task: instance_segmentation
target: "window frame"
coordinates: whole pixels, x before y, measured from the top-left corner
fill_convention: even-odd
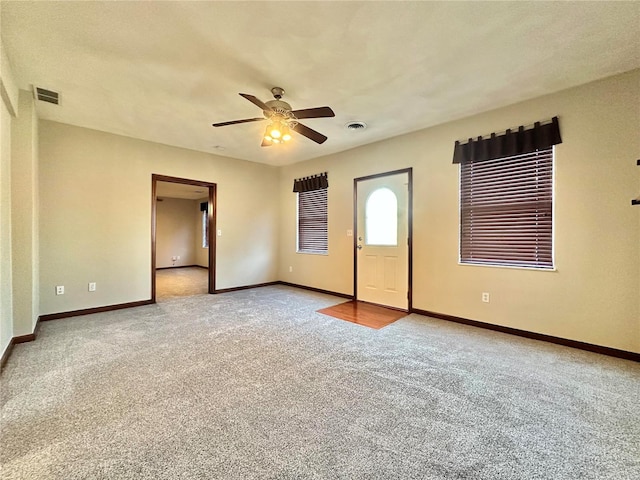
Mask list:
[[[550,227],[550,232],[547,236],[549,242],[550,252],[550,263],[541,262],[538,264],[526,264],[527,260],[500,260],[496,259],[474,260],[463,257],[463,210],[465,207],[463,197],[465,193],[463,190],[463,171],[464,165],[461,163],[458,171],[459,199],[458,244],[458,264],[466,266],[532,270],[539,271],[553,272],[557,271],[555,255],[555,223],[556,217],[555,213],[556,203],[555,181],[556,177],[555,170],[556,166],[555,155],[555,146],[552,146],[547,149],[541,149],[530,153],[499,158],[495,161],[506,160],[512,160],[518,157],[527,157],[539,154],[545,155],[545,152],[550,152],[550,178],[548,187],[550,190],[550,212],[551,218]],[[534,236],[540,235],[535,232]]]
[[[321,255],[328,255],[329,251],[328,244],[328,188],[302,192],[297,192],[296,205],[297,205],[296,218],[296,253],[302,254]],[[307,195],[312,198],[307,199],[307,207],[314,199],[319,202],[319,207],[324,211],[316,212],[311,216],[301,217],[302,202]],[[322,248],[301,247],[301,243],[310,244],[319,243]],[[301,232],[306,231],[309,238],[311,239],[301,242]],[[306,224],[308,230],[304,230]]]

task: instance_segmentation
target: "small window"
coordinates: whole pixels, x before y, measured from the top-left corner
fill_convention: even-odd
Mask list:
[[[365,207],[365,244],[375,246],[397,246],[398,215],[397,208],[397,198],[394,192],[388,188],[382,187],[372,192],[367,199]]]
[[[460,263],[553,269],[553,224],[553,147],[526,154],[489,160],[461,163],[460,179]]]
[[[208,202],[201,202],[200,205],[201,216],[202,228],[202,248],[208,248],[208,228],[209,224],[208,219]]]
[[[203,210],[202,215],[202,248],[208,248],[208,212]]]
[[[327,188],[322,189],[298,193],[298,238],[297,253],[328,254],[328,225],[327,202]]]

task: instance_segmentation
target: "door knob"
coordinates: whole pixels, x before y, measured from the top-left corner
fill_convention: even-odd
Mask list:
[[[358,250],[361,250],[363,248],[362,245],[358,244],[357,247]]]

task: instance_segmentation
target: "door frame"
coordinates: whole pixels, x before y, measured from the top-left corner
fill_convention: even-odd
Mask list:
[[[388,176],[392,176],[406,173],[408,177],[408,203],[407,207],[408,249],[408,296],[407,300],[408,312],[412,312],[412,280],[413,274],[412,270],[413,258],[412,253],[413,211],[413,180],[412,167],[402,169],[375,174],[362,177],[354,178],[353,197],[353,248],[354,270],[353,298],[356,302],[358,299],[358,254],[357,244],[358,232],[357,228],[358,222],[358,201],[357,190],[359,182],[375,179]],[[395,307],[387,307],[392,309]]]
[[[151,299],[152,303],[156,303],[156,245],[157,223],[157,200],[156,196],[157,188],[157,182],[165,182],[183,184],[208,188],[208,200],[209,204],[208,213],[208,288],[208,293],[212,294],[216,293],[215,287],[216,269],[216,229],[217,207],[216,203],[217,197],[217,184],[203,181],[188,179],[157,174],[152,174],[152,202],[151,225]]]

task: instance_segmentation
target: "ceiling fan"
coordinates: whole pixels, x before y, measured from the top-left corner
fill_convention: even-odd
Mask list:
[[[292,130],[319,144],[323,143],[327,140],[326,136],[300,123],[298,119],[313,118],[334,117],[335,113],[329,106],[297,110],[293,110],[289,104],[281,100],[285,92],[281,87],[273,87],[271,91],[275,99],[265,102],[252,95],[242,93],[238,94],[263,110],[263,117],[238,120],[213,124],[214,127],[219,127],[236,124],[269,120],[269,124],[266,129],[261,146],[265,147],[289,141],[291,137],[290,131]]]

